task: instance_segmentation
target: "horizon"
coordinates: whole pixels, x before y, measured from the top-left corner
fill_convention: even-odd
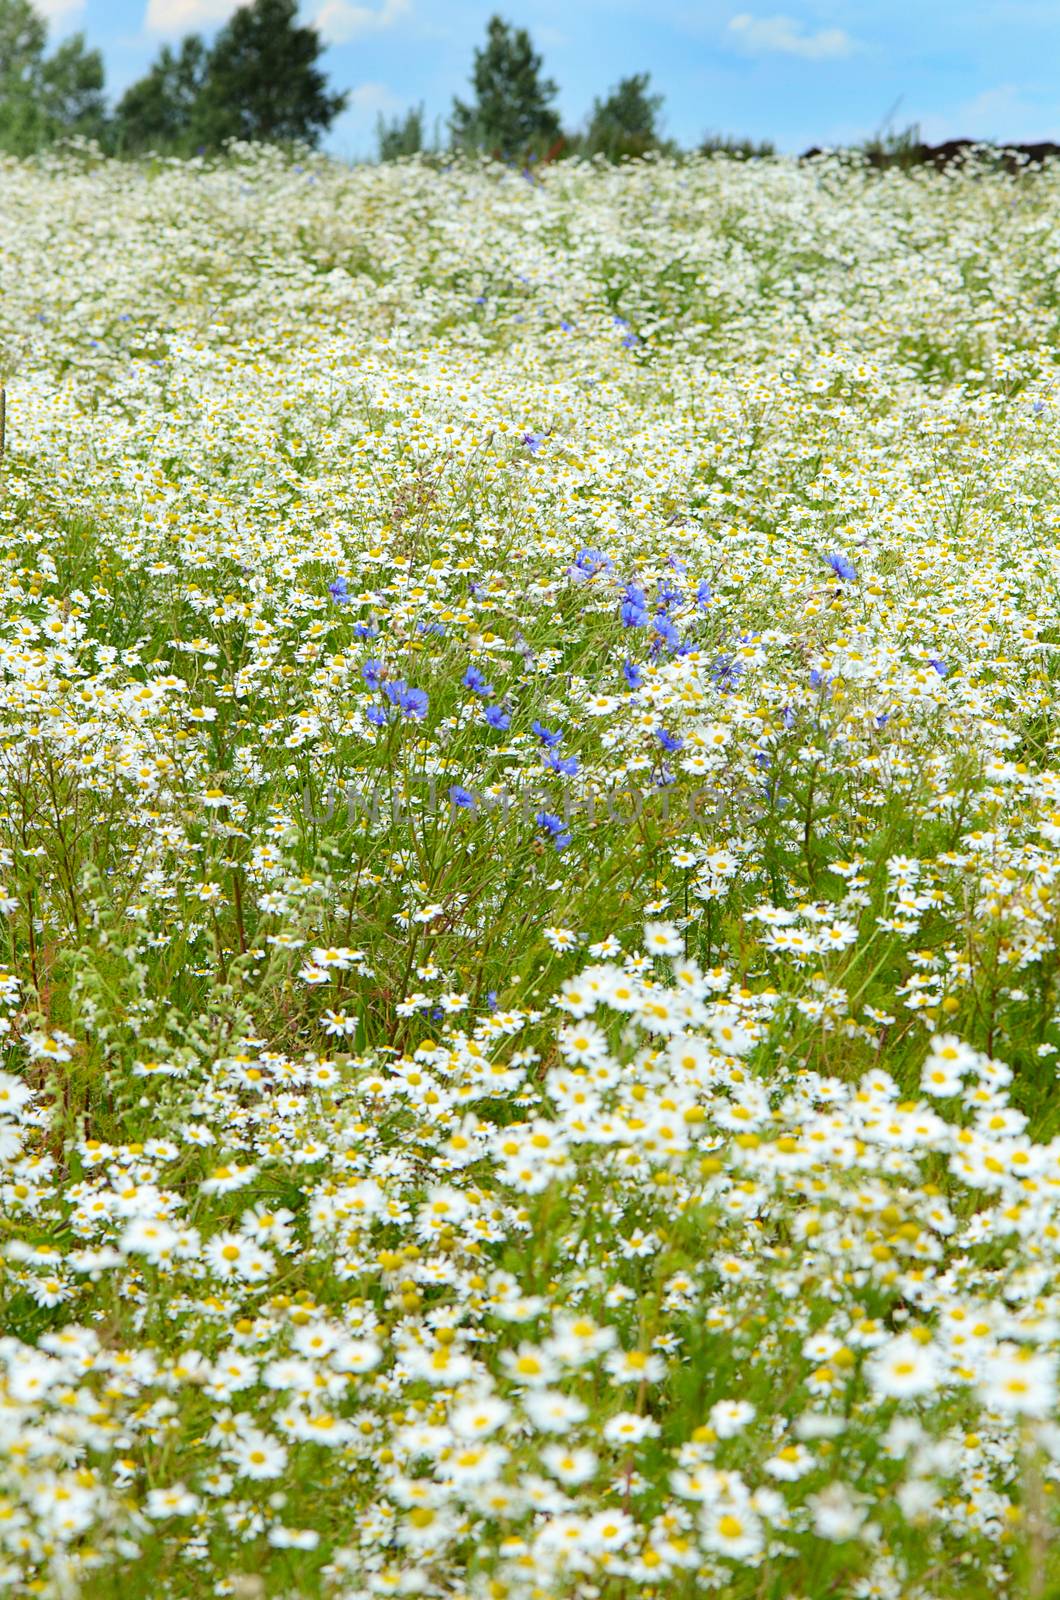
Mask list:
[[[928,143],[959,137],[1013,143],[1052,139],[1060,135],[1060,95],[1053,75],[1040,65],[1060,55],[1060,8],[1038,0],[981,5],[973,15],[948,0],[927,11],[904,0],[890,8],[848,0],[744,10],[744,0],[690,4],[677,0],[574,0],[529,0],[508,4],[460,0],[302,0],[299,19],[317,27],[327,46],[322,63],[334,88],[349,91],[349,104],[322,144],[339,159],[358,159],[374,154],[376,121],[423,103],[426,133],[443,132],[454,96],[466,96],[473,54],[494,11],[529,32],[559,90],[557,103],[566,128],[583,126],[592,104],[621,78],[646,70],[663,101],[663,131],[685,149],[713,132],[773,142],[780,154],[856,143],[882,131],[917,125]],[[78,30],[104,54],[111,103],[145,71],[162,46],[196,30],[210,38],[237,8],[238,0],[35,0],[36,9],[48,18],[52,44]]]

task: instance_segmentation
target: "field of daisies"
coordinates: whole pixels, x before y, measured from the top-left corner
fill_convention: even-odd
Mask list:
[[[107,164],[87,154],[0,165],[0,373],[7,387],[0,521],[0,1589],[67,1600],[435,1597],[457,1600],[1044,1600],[1060,1592],[1060,718],[1053,695],[1060,671],[1060,172],[873,173],[838,160],[441,168],[424,160],[359,170],[247,150],[224,163]]]

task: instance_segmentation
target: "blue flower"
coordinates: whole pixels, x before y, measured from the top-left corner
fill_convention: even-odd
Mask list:
[[[488,1009],[492,1012],[496,1012],[498,1008],[498,992],[493,990],[489,990],[486,997]]]
[[[449,790],[449,796],[452,803],[455,807],[473,809],[475,805],[474,795],[468,790],[460,785],[453,784]]]
[[[373,689],[378,687],[382,681],[385,671],[383,663],[377,659],[371,658],[362,663],[362,675],[367,686]]]
[[[720,692],[731,692],[746,669],[745,663],[731,655],[723,655],[714,662],[710,670],[716,685]]]
[[[642,668],[627,657],[623,665],[623,674],[628,687],[632,690],[638,690],[644,683],[644,673]]]
[[[378,636],[379,630],[378,625],[373,621],[359,621],[353,625],[353,633],[355,637],[362,640]]]
[[[566,332],[572,332],[574,325],[568,321],[561,319],[560,326],[561,331]]]
[[[577,757],[572,756],[564,757],[554,753],[551,753],[545,757],[545,765],[552,770],[564,776],[575,776],[579,770],[579,762]]]
[[[557,851],[561,852],[571,843],[570,834],[566,830],[562,819],[554,814],[542,811],[538,813],[535,819],[538,825],[552,840]]]
[[[944,659],[934,656],[929,658],[928,664],[934,669],[939,676],[945,678],[948,674],[948,666]]]
[[[542,437],[531,432],[526,432],[522,437],[522,444],[529,450],[531,454],[535,454],[543,441]]]
[[[492,728],[502,731],[508,728],[510,724],[510,716],[500,705],[490,705],[485,708],[485,719]]]
[[[853,581],[857,575],[856,570],[851,561],[839,552],[829,552],[824,558],[826,563],[841,580]]]
[[[385,708],[381,706],[373,704],[367,710],[366,715],[369,722],[377,726],[385,725],[388,719],[388,714]]]
[[[467,668],[462,681],[464,685],[475,693],[485,697],[493,693],[493,686],[487,683],[483,675],[476,666],[472,665]]]
[[[531,730],[547,748],[553,748],[562,742],[563,735],[561,731],[552,731],[547,728],[536,719],[531,723]]]
[[[604,552],[587,547],[580,551],[573,564],[568,570],[571,577],[577,582],[584,582],[602,571],[612,571],[614,563]]]
[[[389,701],[396,709],[412,719],[419,720],[425,717],[428,709],[428,697],[426,691],[415,687],[411,687],[402,679],[384,685],[384,692]]]
[[[347,603],[350,599],[346,578],[340,575],[328,586],[329,592],[335,601],[340,604]]]
[[[669,617],[661,613],[655,617],[653,626],[654,631],[666,645],[675,650],[680,643],[680,634],[676,626]]]
[[[711,586],[707,580],[702,580],[698,586],[696,596],[696,606],[702,609],[706,609],[711,604],[712,596]]]
[[[683,738],[669,733],[664,726],[660,725],[655,731],[655,735],[665,750],[671,753],[682,749],[684,744]]]
[[[625,627],[644,627],[649,621],[647,598],[642,588],[632,583],[628,583],[623,590],[623,596],[620,606],[620,619]]]

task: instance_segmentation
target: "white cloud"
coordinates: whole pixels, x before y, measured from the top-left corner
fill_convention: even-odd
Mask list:
[[[851,55],[858,47],[855,40],[840,28],[823,29],[813,33],[807,32],[804,24],[785,15],[757,18],[747,13],[742,13],[729,20],[728,30],[748,52],[756,55],[781,54],[809,60],[839,59]]]
[[[382,84],[369,82],[356,87],[349,92],[347,108],[347,116],[353,115],[357,119],[375,118],[379,114],[385,114],[395,112],[403,108],[405,103],[386,86]]]
[[[60,21],[65,23],[83,10],[84,0],[35,0],[34,9],[47,20],[51,22]]]
[[[325,0],[313,19],[313,24],[329,44],[342,44],[369,33],[383,31],[395,25],[410,10],[410,0],[382,0],[380,5],[366,5],[347,0]]]
[[[148,31],[159,34],[175,34],[201,27],[209,27],[225,22],[237,8],[241,0],[149,0],[144,24]]]

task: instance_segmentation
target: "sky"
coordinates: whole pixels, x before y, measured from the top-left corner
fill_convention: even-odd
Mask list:
[[[428,130],[445,123],[454,95],[467,96],[472,55],[494,10],[529,31],[560,91],[558,103],[566,126],[583,126],[594,98],[631,73],[650,71],[653,89],[664,94],[664,131],[687,147],[711,131],[772,140],[782,152],[852,142],[884,129],[918,123],[926,140],[960,137],[1025,141],[1060,137],[1060,0],[779,0],[780,10],[767,0],[383,0],[301,0],[301,18],[317,27],[328,46],[323,62],[334,87],[350,90],[350,102],[326,142],[343,159],[373,154],[376,119],[424,103]],[[50,20],[53,41],[78,30],[105,53],[108,91],[115,96],[144,71],[162,44],[193,30],[211,35],[236,8],[237,0],[34,0]]]

